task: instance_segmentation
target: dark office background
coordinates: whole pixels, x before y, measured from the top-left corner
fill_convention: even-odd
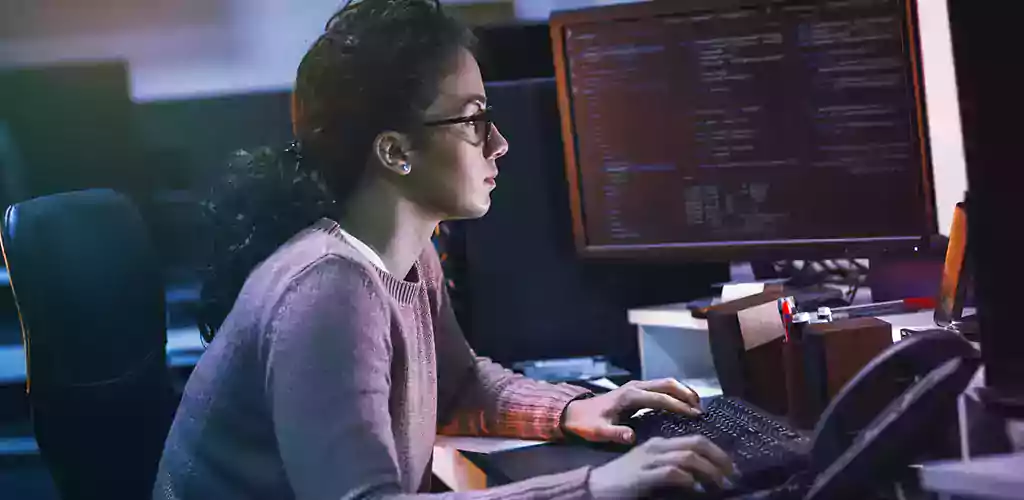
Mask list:
[[[634,333],[623,313],[628,307],[686,300],[708,294],[711,283],[729,279],[723,264],[680,265],[625,262],[580,262],[573,253],[559,129],[545,25],[498,27],[506,44],[483,45],[484,72],[498,124],[513,146],[501,163],[503,181],[494,196],[494,210],[483,220],[450,225],[451,238],[443,242],[457,259],[465,260],[466,274],[456,276],[458,308],[465,329],[480,353],[504,361],[589,354],[610,354],[617,363],[636,369]],[[111,113],[109,126],[101,130],[120,130],[120,134],[75,141],[75,147],[44,157],[64,166],[26,180],[28,195],[110,183],[133,196],[147,220],[165,265],[167,285],[194,291],[204,252],[197,209],[206,183],[213,179],[231,151],[265,146],[280,147],[290,141],[289,92],[284,90],[204,98],[137,103],[123,114]],[[125,75],[119,63],[107,63],[98,67],[74,66],[39,81],[68,76],[89,79],[98,87],[112,84]],[[93,99],[89,106],[65,105],[84,114],[118,106],[117,98],[100,92],[75,92],[78,100]],[[45,131],[27,135],[22,148],[29,158],[39,157],[35,150],[47,150],[54,128],[45,126]],[[178,324],[189,323],[188,308],[181,308],[170,320]],[[40,98],[27,103],[9,102],[26,115]],[[5,332],[5,343],[18,342],[16,327]],[[495,37],[489,30],[481,30],[483,42]],[[514,56],[507,40],[519,40]],[[500,65],[501,60],[537,61]],[[136,167],[138,163],[147,166],[143,176]]]

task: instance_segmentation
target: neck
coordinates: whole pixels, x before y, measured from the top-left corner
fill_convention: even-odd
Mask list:
[[[379,181],[366,184],[355,192],[345,205],[344,214],[338,222],[345,230],[377,252],[390,273],[400,279],[407,275],[427,244],[429,244],[433,231],[440,221],[438,217],[430,217],[411,202],[400,196],[390,184]]]

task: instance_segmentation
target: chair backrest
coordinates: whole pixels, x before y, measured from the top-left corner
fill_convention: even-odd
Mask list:
[[[57,194],[33,199],[8,207],[0,239],[21,321],[27,356],[29,392],[34,430],[42,454],[64,498],[148,498],[174,407],[171,381],[165,358],[166,326],[164,293],[158,261],[141,217],[132,202],[112,190],[100,189]]]

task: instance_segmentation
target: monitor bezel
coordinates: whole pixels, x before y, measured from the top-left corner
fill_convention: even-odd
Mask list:
[[[644,2],[603,6],[552,12],[549,22],[565,161],[565,175],[568,186],[573,237],[577,254],[584,258],[705,261],[768,260],[803,258],[870,257],[913,254],[927,251],[938,230],[923,73],[920,51],[920,40],[916,0],[896,0],[903,6],[905,48],[910,59],[908,69],[917,111],[912,118],[912,125],[917,131],[917,149],[919,153],[922,197],[925,223],[922,234],[878,237],[758,241],[728,241],[693,243],[598,245],[588,242],[581,188],[581,175],[577,159],[577,145],[564,35],[567,26],[583,23],[695,14],[741,8],[816,3],[808,0],[691,0],[684,2],[673,0],[653,0]]]

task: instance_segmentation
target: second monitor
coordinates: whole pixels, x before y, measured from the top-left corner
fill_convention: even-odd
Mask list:
[[[913,0],[787,1],[677,1],[666,0],[553,14],[551,27],[577,250],[591,256],[648,256],[660,254],[690,258],[740,259],[795,258],[802,256],[867,256],[883,251],[913,251],[936,232]]]

